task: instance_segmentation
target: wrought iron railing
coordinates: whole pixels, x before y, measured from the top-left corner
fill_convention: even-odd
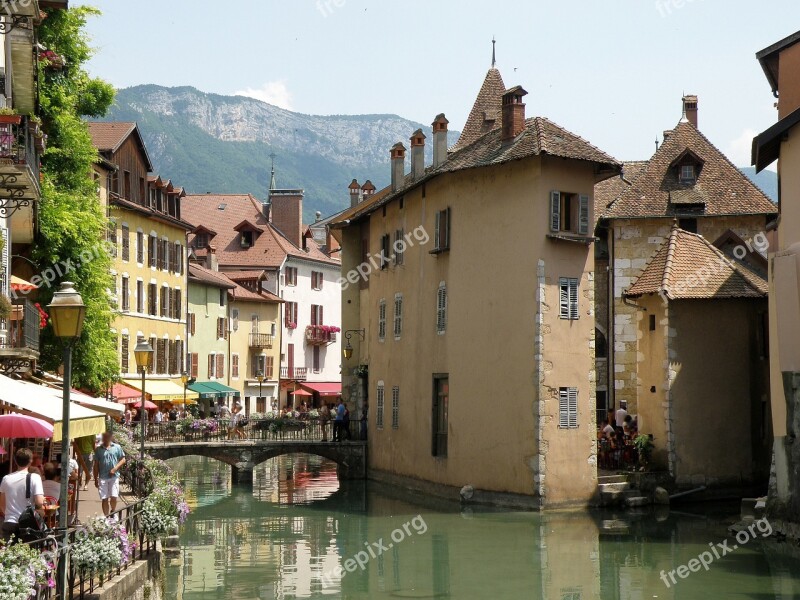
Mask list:
[[[41,314],[32,302],[26,299],[17,299],[12,301],[12,309],[10,317],[6,320],[8,331],[6,338],[0,338],[0,348],[9,349],[29,350],[39,352],[40,327],[41,323]]]
[[[36,144],[40,144],[39,140],[43,139],[43,135],[36,125],[30,123],[26,118],[11,116],[3,119],[7,121],[19,120],[19,123],[11,122],[0,123],[0,163],[11,164],[18,166],[26,166],[31,170],[32,180],[38,187],[39,175],[39,151]]]

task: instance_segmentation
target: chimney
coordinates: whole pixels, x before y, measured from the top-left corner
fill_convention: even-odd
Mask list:
[[[350,199],[350,206],[353,207],[357,205],[361,200],[361,187],[356,179],[353,179],[349,187]]]
[[[218,260],[216,254],[216,247],[210,244],[207,249],[206,262],[206,268],[212,271],[218,271]]]
[[[686,119],[690,123],[696,128],[698,128],[698,97],[695,95],[687,95],[683,97],[683,112]]]
[[[411,145],[411,172],[413,179],[417,180],[423,177],[425,169],[425,159],[424,155],[425,149],[425,143],[426,137],[422,131],[422,129],[419,129],[413,133],[410,139]]]
[[[271,191],[270,195],[271,213],[271,223],[290,241],[297,247],[302,247],[302,222],[304,189],[281,189]]]
[[[433,167],[437,168],[443,164],[447,158],[448,143],[447,139],[448,133],[448,126],[449,122],[443,113],[437,116],[432,124],[433,134]]]
[[[517,86],[506,91],[502,98],[502,131],[501,140],[504,142],[510,141],[517,137],[525,128],[525,105],[522,100],[527,93],[521,86]]]
[[[390,149],[391,169],[391,188],[393,192],[396,191],[402,187],[405,174],[404,167],[406,148],[402,143],[399,142]]]
[[[672,130],[664,130],[663,133],[663,138],[665,144],[672,132]]]
[[[375,194],[377,190],[370,180],[366,180],[361,188],[362,196],[362,200],[366,200]]]

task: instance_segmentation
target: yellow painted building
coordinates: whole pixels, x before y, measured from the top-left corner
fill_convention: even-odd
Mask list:
[[[185,371],[187,328],[186,311],[187,273],[186,236],[191,226],[181,219],[181,199],[184,195],[183,190],[160,178],[151,176],[152,166],[136,123],[89,123],[89,129],[100,157],[94,168],[101,199],[108,211],[109,221],[108,241],[114,249],[113,275],[117,284],[113,293],[117,318],[113,324],[118,336],[121,377],[132,385],[138,385],[138,370],[133,352],[139,337],[145,338],[154,349],[153,362],[148,374],[147,393],[155,400],[183,400],[184,390],[180,375]]]

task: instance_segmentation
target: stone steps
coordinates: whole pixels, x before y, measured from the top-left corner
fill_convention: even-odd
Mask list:
[[[625,476],[613,476],[599,478],[598,489],[599,494],[600,506],[607,507],[617,506],[630,508],[647,506],[652,503],[651,498],[642,494],[640,490],[631,487]]]

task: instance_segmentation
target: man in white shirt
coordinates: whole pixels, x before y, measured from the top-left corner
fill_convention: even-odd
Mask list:
[[[30,498],[26,500],[26,481],[29,474],[29,467],[34,455],[30,450],[24,448],[17,451],[15,455],[15,461],[19,470],[4,477],[0,486],[0,512],[3,516],[2,536],[4,540],[8,541],[12,535],[19,541],[19,527],[18,522],[21,515],[29,505],[34,506],[37,510],[42,511],[44,498],[43,485],[41,478],[37,473],[30,474]]]
[[[620,408],[616,411],[615,416],[615,422],[617,427],[622,428],[624,425],[624,419],[628,414],[626,409],[628,404],[624,401],[621,401]]]

